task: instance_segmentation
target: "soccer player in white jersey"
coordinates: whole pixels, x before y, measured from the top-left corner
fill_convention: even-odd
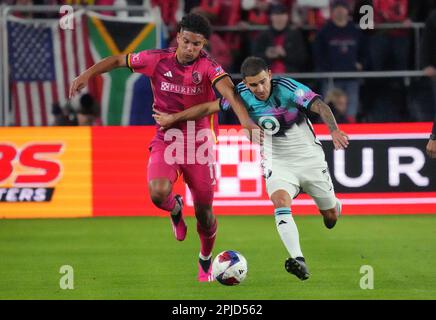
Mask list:
[[[320,96],[304,85],[290,78],[281,77],[273,80],[271,72],[263,59],[249,56],[243,63],[241,69],[243,80],[236,88],[250,116],[266,132],[262,150],[262,163],[267,191],[275,209],[275,219],[278,232],[290,256],[285,263],[286,270],[302,280],[308,279],[309,273],[300,245],[298,229],[292,216],[291,207],[292,201],[302,190],[313,198],[323,217],[325,226],[330,229],[334,227],[341,212],[341,203],[336,197],[321,143],[316,137],[311,124],[305,113],[309,110],[318,114],[329,129],[335,149],[343,149],[348,147],[348,136],[339,129],[330,107],[323,102]],[[198,105],[174,114],[168,114],[157,111],[153,118],[166,129],[176,122],[196,119],[221,110],[225,111],[230,108],[229,104],[224,98],[211,102]]]

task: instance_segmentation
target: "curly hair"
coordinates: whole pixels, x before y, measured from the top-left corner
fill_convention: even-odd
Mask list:
[[[203,35],[208,40],[210,36],[212,31],[211,30],[211,26],[209,20],[203,16],[198,14],[191,13],[184,16],[179,24],[178,31],[179,32],[182,30],[191,32]]]

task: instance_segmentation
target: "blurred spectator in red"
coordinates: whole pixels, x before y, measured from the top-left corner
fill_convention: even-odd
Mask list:
[[[113,6],[117,0],[58,0],[58,4],[61,5],[80,5],[85,6],[92,5]],[[98,11],[98,13],[106,15],[110,15],[112,16],[116,15],[116,12],[108,10],[109,11]]]
[[[271,5],[269,16],[270,18],[270,30],[262,32],[254,42],[252,54],[256,56],[261,57],[266,60],[270,68],[273,73],[299,72],[303,71],[305,65],[307,53],[306,46],[302,35],[300,31],[290,27],[289,20],[289,13],[287,8],[283,4]]]
[[[329,105],[336,119],[337,123],[349,123],[348,114],[348,98],[345,92],[338,88],[333,88],[326,93],[325,99],[325,103]]]
[[[60,4],[71,5],[113,5],[115,0],[59,0]]]
[[[154,7],[158,6],[160,9],[162,20],[165,25],[173,30],[175,30],[177,26],[178,21],[180,21],[183,15],[183,10],[184,4],[182,0],[151,0],[151,6]]]
[[[204,0],[200,0],[199,6],[192,8],[192,12],[197,13],[201,13],[205,15],[210,21],[213,25],[222,26],[237,26],[241,21],[241,7],[240,0],[224,0],[216,1]]]
[[[330,5],[335,1],[331,0],[293,0],[291,5],[292,11],[291,17],[294,24],[298,26],[303,26],[319,30],[330,18]],[[345,1],[351,13],[355,7],[356,0],[343,0]]]
[[[231,70],[233,63],[233,58],[229,47],[225,41],[216,33],[212,31],[212,33],[206,46],[205,45],[205,50],[209,52],[214,59],[226,70]]]
[[[244,20],[251,25],[269,25],[269,10],[271,6],[279,4],[285,5],[289,14],[292,12],[292,6],[295,0],[242,0],[241,3],[242,9],[244,12]]]
[[[224,70],[228,72],[232,68],[233,62],[233,58],[229,48],[224,40],[216,33],[212,31],[212,33],[208,40],[207,44],[204,48],[212,57],[214,59],[222,66]],[[177,43],[176,38],[172,38],[174,39],[170,42],[170,47],[177,47]]]
[[[269,8],[272,0],[241,0],[241,8],[242,10],[241,14],[243,22],[248,26],[267,26],[269,23]],[[242,45],[250,48],[247,55],[252,52],[252,47],[260,33],[261,32],[252,30],[247,32],[245,36],[245,44],[243,41]]]
[[[292,3],[296,0],[282,0],[284,1],[276,0],[241,0],[242,16],[245,23],[249,26],[268,26],[270,23],[270,19],[269,12],[272,5],[282,4],[286,5],[289,15],[291,12]],[[248,34],[246,46],[252,47],[257,38],[261,32],[259,31],[250,31]],[[252,52],[252,49],[249,51]]]
[[[241,5],[240,0],[222,0],[218,1],[204,0],[200,0],[197,7],[192,8],[192,12],[195,13],[202,14],[208,18],[213,26],[235,27],[236,29],[243,24],[241,20]],[[233,59],[242,55],[244,55],[242,51],[243,47],[241,44],[242,40],[240,32],[228,31],[228,32],[219,33],[226,44],[227,44],[231,52]]]
[[[293,3],[297,0],[242,0],[241,2],[242,14],[244,22],[248,23],[248,25],[261,25],[265,26],[269,25],[270,19],[269,15],[270,7],[276,5],[283,5],[287,8],[287,12],[291,15]],[[259,35],[256,33],[252,33],[256,36]]]
[[[292,13],[291,18],[294,24],[301,27],[307,27],[315,29],[320,29],[323,24],[328,20],[329,16],[329,0],[296,0],[292,8]]]
[[[31,5],[57,5],[59,4],[58,0],[7,0],[3,2],[0,0],[0,4],[4,3],[7,5],[18,5],[22,6]],[[56,12],[21,12],[13,11],[12,14],[14,16],[24,18],[54,18],[58,17],[59,14]]]
[[[252,25],[269,25],[269,17],[268,12],[270,4],[270,0],[242,0],[241,3],[242,10],[244,11],[246,16],[245,21]]]
[[[371,38],[370,55],[371,55],[372,67],[375,70],[407,70],[408,68],[410,45],[409,33],[407,29],[385,30],[377,30],[376,26],[376,31]],[[374,16],[374,20],[375,24],[390,23],[400,23],[405,26],[409,26],[411,22],[408,15],[408,0],[373,0]]]
[[[32,16],[33,16],[31,12],[22,12],[14,11],[13,14],[14,16],[22,18],[32,18]],[[33,1],[31,0],[16,0],[14,4],[16,5],[27,6],[33,5]]]

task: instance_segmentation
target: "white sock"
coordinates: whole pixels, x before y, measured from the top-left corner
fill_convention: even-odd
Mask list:
[[[303,257],[303,255],[300,246],[298,229],[296,225],[292,216],[290,208],[285,207],[275,209],[275,219],[277,230],[280,236],[282,241],[286,248],[292,258]]]

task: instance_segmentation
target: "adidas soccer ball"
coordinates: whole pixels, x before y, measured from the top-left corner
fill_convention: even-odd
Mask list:
[[[228,250],[229,251],[224,251],[218,254],[215,258],[212,265],[212,270],[214,278],[219,282],[224,285],[236,285],[243,281],[246,277],[248,269],[247,262],[244,256],[240,253],[236,251]]]

